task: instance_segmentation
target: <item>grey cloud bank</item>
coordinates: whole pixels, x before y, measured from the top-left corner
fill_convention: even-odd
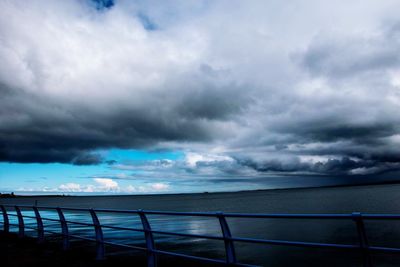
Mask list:
[[[179,162],[169,167],[172,175],[196,173],[218,176],[255,176],[273,173],[340,175],[367,175],[398,170],[400,165],[400,118],[398,114],[400,103],[400,25],[395,11],[400,9],[398,1],[366,1],[362,5],[345,1],[323,4],[318,1],[294,1],[289,3],[277,1],[193,1],[151,2],[117,1],[106,8],[98,8],[89,1],[43,1],[0,1],[0,146],[0,160],[7,162],[59,162],[80,165],[100,164],[105,160],[97,151],[112,148],[169,149],[204,155],[192,164]],[[165,164],[147,163],[159,170],[165,170]],[[122,166],[113,161],[112,169]]]

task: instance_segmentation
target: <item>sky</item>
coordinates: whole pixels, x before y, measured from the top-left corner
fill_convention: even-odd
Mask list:
[[[53,0],[0,0],[0,191],[33,194],[131,194],[228,191],[283,187],[347,183],[397,178],[400,165],[400,20],[398,14],[400,2],[396,0],[338,1],[297,0],[289,1],[266,0],[233,1],[73,0],[69,1]]]

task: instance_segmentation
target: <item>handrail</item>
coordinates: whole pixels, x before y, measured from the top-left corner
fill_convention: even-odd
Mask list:
[[[65,217],[61,208],[59,207],[58,207],[54,209],[57,211],[59,218],[59,220],[61,225],[63,244],[63,249],[66,250],[69,248],[69,239],[70,235],[69,234],[68,225],[66,221]]]
[[[156,256],[154,252],[156,250],[154,241],[153,234],[150,224],[147,218],[145,213],[141,210],[139,210],[139,215],[142,223],[145,236],[147,251],[147,263],[148,267],[155,267],[156,265]]]
[[[20,208],[17,206],[13,207],[15,208],[17,214],[18,220],[18,225],[19,229],[18,234],[20,238],[23,238],[24,236],[24,221]]]
[[[240,242],[287,246],[315,248],[325,248],[347,250],[359,250],[365,267],[371,267],[370,252],[400,253],[400,248],[373,246],[369,245],[364,224],[364,220],[400,220],[400,214],[364,214],[356,212],[348,214],[264,214],[242,213],[202,212],[187,212],[140,210],[106,209],[92,209],[68,207],[34,206],[26,205],[0,205],[0,211],[3,217],[3,232],[9,232],[11,226],[18,226],[20,238],[24,236],[24,228],[36,230],[38,242],[44,242],[44,232],[61,235],[63,240],[63,249],[69,249],[69,238],[78,238],[96,243],[96,259],[100,260],[105,257],[105,244],[146,251],[147,258],[147,267],[157,267],[157,255],[166,255],[213,263],[220,263],[232,266],[255,266],[238,262],[235,251],[235,242]],[[341,244],[263,239],[232,236],[228,222],[225,218],[292,219],[306,219],[310,220],[319,219],[352,220],[355,224],[359,240],[358,244]],[[226,260],[188,255],[156,249],[153,234],[201,238],[224,241]],[[221,236],[183,233],[156,230],[152,229],[147,215],[186,216],[192,216],[209,217],[218,219],[220,226]],[[136,231],[144,233],[146,247],[141,247],[105,241],[103,237],[103,228],[111,229]],[[140,219],[143,229],[109,225],[101,223],[98,217],[98,213],[129,214],[136,214]],[[68,224],[75,224],[93,227],[95,234],[94,238],[75,235],[69,233]],[[72,221],[65,218],[64,211],[73,212],[85,212],[90,214],[93,223]],[[43,220],[55,221],[61,224],[61,233],[56,232],[46,229],[43,224]],[[40,210],[52,210],[58,214],[58,219],[41,217]],[[29,218],[36,219],[37,228],[25,226],[23,218]],[[9,216],[14,216],[18,218],[18,224],[9,223]],[[35,216],[26,215],[22,212],[27,209],[33,209]],[[7,212],[13,209],[17,214]]]
[[[44,240],[44,228],[42,219],[39,211],[37,207],[33,207],[33,208],[35,214],[37,225],[37,231],[38,237],[37,235],[38,243],[42,243]]]
[[[320,214],[290,214],[268,213],[223,213],[225,217],[233,217],[238,218],[242,217],[249,218],[270,218],[283,219],[287,218],[300,219],[353,219],[353,213]],[[167,211],[145,210],[140,209],[136,210],[116,209],[109,209],[93,208],[93,210],[97,212],[114,213],[133,213],[138,214],[141,212],[151,215],[166,215],[189,216],[204,216],[215,217],[220,212],[187,212]],[[362,213],[363,219],[385,219],[383,220],[392,219],[400,219],[400,214],[382,214]],[[53,210],[58,207],[52,206],[45,206],[23,205],[18,205],[18,207],[23,208],[31,208],[36,207],[39,209],[48,209]],[[88,212],[90,208],[62,207],[62,210],[71,211],[75,211]],[[5,204],[1,204],[0,206],[9,207],[15,207],[15,205]]]
[[[105,254],[105,250],[104,243],[103,233],[100,222],[94,210],[92,209],[90,209],[90,214],[92,218],[93,224],[95,230],[96,240],[96,258],[97,260],[101,260],[104,259]]]

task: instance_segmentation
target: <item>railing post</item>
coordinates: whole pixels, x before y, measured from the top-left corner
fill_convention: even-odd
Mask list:
[[[139,215],[142,223],[145,236],[147,251],[146,250],[147,258],[147,266],[150,267],[156,267],[157,263],[156,256],[154,252],[155,248],[155,245],[153,235],[151,231],[151,227],[145,214],[141,209],[138,213]]]
[[[42,219],[38,209],[36,206],[33,206],[33,209],[35,214],[37,225],[37,235],[38,243],[43,243],[44,239],[44,228]]]
[[[17,214],[18,222],[18,226],[19,230],[18,235],[19,238],[23,238],[24,236],[24,222],[22,214],[20,208],[17,206],[15,206],[15,209]]]
[[[100,222],[96,213],[93,209],[90,209],[90,212],[92,219],[95,231],[96,239],[96,260],[102,260],[104,259],[105,251],[104,242],[103,233]]]
[[[66,250],[69,248],[69,239],[68,230],[68,226],[63,213],[60,207],[58,207],[56,208],[60,221],[61,228],[62,232],[63,244],[63,249]]]
[[[228,264],[232,264],[236,263],[236,256],[234,244],[231,238],[233,238],[232,237],[228,224],[224,215],[222,212],[217,212],[216,214],[219,220],[224,240],[225,246],[226,257],[226,261]]]
[[[364,223],[362,218],[362,214],[359,212],[353,212],[352,215],[354,221],[355,221],[357,229],[359,241],[360,250],[361,250],[363,258],[363,263],[364,267],[371,267],[372,265],[369,253],[367,236],[366,233]]]
[[[9,221],[7,212],[6,208],[2,205],[0,205],[1,211],[2,211],[3,219],[3,231],[6,233],[10,232],[9,231]]]

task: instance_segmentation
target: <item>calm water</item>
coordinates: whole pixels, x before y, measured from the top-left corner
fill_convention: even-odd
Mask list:
[[[260,213],[350,213],[355,211],[367,213],[400,213],[400,185],[376,185],[333,188],[278,190],[232,193],[192,194],[177,195],[74,197],[23,197],[15,199],[0,199],[1,204],[21,204],[34,205],[36,200],[39,206],[55,206],[158,210],[179,211],[214,211]],[[334,220],[295,220],[271,219],[228,219],[233,236],[347,244],[357,244],[357,229],[352,221]],[[238,258],[241,262],[272,266],[362,266],[361,256],[357,253],[352,253],[327,249],[293,248],[276,246],[235,243]],[[197,217],[148,216],[153,230],[181,232],[195,234],[221,235],[218,219]],[[171,251],[218,258],[224,258],[224,242],[190,238],[184,238],[156,235],[156,244],[157,248]],[[366,228],[370,245],[400,247],[400,222],[367,221]],[[144,245],[142,232],[108,230],[104,229],[105,240],[126,244]],[[100,223],[107,225],[141,228],[140,219],[134,215],[121,215],[99,214]],[[400,256],[380,253],[373,256],[374,266],[400,266]],[[91,223],[91,219],[88,213],[77,213],[65,212],[67,220]],[[82,226],[70,225],[70,233],[93,237],[94,231]],[[49,221],[44,221],[46,229],[59,232],[59,224]],[[42,217],[58,218],[56,213],[42,211]],[[35,228],[35,221],[26,219],[26,224]],[[23,211],[24,214],[33,215],[32,211]],[[16,217],[10,217],[12,223],[16,223]],[[33,231],[27,234],[35,235]],[[16,227],[11,230],[17,231]]]

